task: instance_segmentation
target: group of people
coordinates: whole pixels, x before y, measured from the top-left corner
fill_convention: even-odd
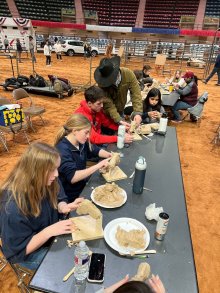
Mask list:
[[[29,36],[29,49],[32,61],[32,62],[36,62],[35,51],[36,49],[35,42],[32,36]],[[19,63],[22,63],[22,60],[21,55],[23,51],[22,45],[20,39],[18,38],[16,38],[16,48],[17,58]],[[7,53],[7,52],[10,53],[10,46],[12,46],[14,39],[9,43],[9,39],[8,39],[7,35],[5,35],[4,42],[4,52]]]
[[[107,166],[112,154],[105,149],[106,144],[117,142],[117,132],[119,125],[125,125],[126,130],[125,143],[132,143],[132,136],[129,132],[130,124],[124,120],[125,108],[129,91],[132,104],[131,117],[138,127],[141,122],[148,123],[158,121],[164,112],[160,90],[154,87],[150,89],[145,99],[142,102],[140,85],[133,71],[127,68],[120,67],[120,57],[116,56],[111,58],[103,58],[93,74],[98,86],[89,87],[85,92],[85,99],[76,110],[59,129],[55,137],[54,147],[42,142],[34,142],[21,157],[14,168],[3,183],[0,190],[0,233],[2,241],[2,248],[5,256],[10,262],[19,264],[30,269],[36,269],[47,252],[51,237],[70,233],[76,228],[69,219],[59,221],[60,216],[76,209],[84,199],[80,196],[90,176],[99,169]],[[173,80],[176,90],[180,95],[180,101],[173,106],[174,119],[181,120],[178,110],[192,106],[197,102],[198,89],[192,72],[186,72],[183,77],[187,85],[182,89],[177,79]],[[159,278],[155,277],[147,284],[127,282],[127,277],[104,292],[150,292],[165,293],[164,288]],[[150,68],[145,66],[142,72],[142,78],[148,78],[148,83],[152,85],[149,74]],[[86,168],[87,160],[94,157],[101,158],[97,163],[90,167]],[[127,289],[142,287],[146,289]],[[45,46],[49,47],[48,40]]]

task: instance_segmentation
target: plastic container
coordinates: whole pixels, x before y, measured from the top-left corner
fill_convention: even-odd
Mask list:
[[[89,270],[89,249],[84,241],[80,241],[78,245],[75,250],[74,257],[75,270],[74,274],[76,281],[83,281],[87,278]]]
[[[137,194],[141,194],[143,191],[144,184],[146,171],[147,165],[146,161],[144,157],[140,156],[137,161],[135,165],[135,173],[133,183],[133,192]]]

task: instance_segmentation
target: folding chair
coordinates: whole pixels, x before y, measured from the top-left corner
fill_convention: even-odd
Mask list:
[[[15,89],[12,94],[14,99],[15,100],[17,101],[23,99],[28,99],[28,107],[23,107],[23,109],[24,113],[27,118],[27,121],[32,130],[35,132],[34,127],[33,129],[32,117],[34,117],[39,116],[44,126],[44,121],[42,117],[42,115],[45,111],[45,108],[41,106],[36,106],[33,101],[33,100],[29,94],[22,88],[17,88],[19,89]]]
[[[21,123],[23,124],[14,124],[10,127],[11,126],[4,126],[0,125],[0,141],[4,147],[7,152],[9,151],[7,146],[6,137],[5,139],[5,134],[13,134],[13,139],[15,142],[15,135],[19,133],[20,132],[22,132],[28,143],[29,145],[30,143],[29,139],[26,132],[26,131],[28,127],[27,123],[25,121]],[[11,104],[11,101],[5,98],[0,98],[0,106],[3,105],[7,104]]]
[[[30,293],[32,292],[30,288],[29,290],[28,283],[29,285],[29,279],[33,276],[34,272],[34,271],[28,269],[21,266],[17,264],[13,264],[9,261],[6,260],[3,254],[2,247],[0,243],[0,250],[3,256],[0,260],[1,261],[5,263],[3,265],[0,270],[1,272],[8,263],[16,275],[18,280],[18,284],[17,285],[22,293]]]
[[[184,120],[189,114],[191,119],[191,120],[195,122],[200,122],[201,117],[203,112],[205,102],[207,102],[208,98],[208,92],[204,92],[199,98],[197,103],[196,105],[192,107],[187,109],[187,115],[182,119]]]

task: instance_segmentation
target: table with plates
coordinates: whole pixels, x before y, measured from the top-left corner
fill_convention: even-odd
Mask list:
[[[110,209],[99,207],[103,214],[103,229],[112,221],[123,221],[123,218],[128,218],[136,220],[144,225],[149,232],[150,240],[148,249],[154,249],[158,252],[149,256],[149,258],[143,259],[121,256],[113,244],[113,248],[108,245],[104,239],[95,240],[87,242],[88,247],[94,252],[106,254],[106,261],[104,277],[104,287],[109,286],[121,279],[127,274],[133,276],[136,272],[139,264],[144,261],[148,262],[151,267],[151,272],[159,275],[168,293],[194,293],[198,292],[197,280],[189,226],[182,179],[176,133],[175,127],[168,127],[166,136],[162,136],[155,134],[150,140],[144,137],[142,141],[134,142],[130,147],[119,150],[123,155],[119,167],[128,175],[127,179],[115,182],[127,192],[127,200],[121,207]],[[74,292],[74,277],[72,276],[65,282],[62,281],[63,277],[71,270],[74,264],[74,247],[69,248],[66,240],[71,239],[71,235],[62,236],[56,237],[47,254],[30,282],[30,288],[47,292],[67,293]],[[145,216],[146,206],[154,202],[159,207],[163,207],[164,211],[170,215],[170,220],[167,233],[163,241],[159,241],[154,238],[154,234],[156,226],[156,222],[147,220]],[[136,161],[140,155],[145,156],[147,163],[147,170],[145,180],[145,186],[153,191],[144,190],[142,194],[134,194],[132,191],[133,178],[129,178],[133,172]],[[82,196],[89,198],[94,188],[105,183],[103,178],[97,171],[92,177],[83,191]],[[87,281],[86,292],[91,293],[95,292],[101,288],[102,284],[88,283]],[[117,151],[115,144],[109,146],[109,150]],[[110,237],[110,232],[106,229],[104,233]],[[73,212],[71,216],[76,215]]]

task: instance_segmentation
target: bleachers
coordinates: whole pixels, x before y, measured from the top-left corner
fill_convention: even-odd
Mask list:
[[[69,8],[73,9],[74,7],[74,1],[72,0],[62,0],[64,1],[56,0],[37,0],[39,1],[31,0],[15,0],[16,5],[20,14],[22,18],[29,18],[38,20],[42,20],[55,21],[60,22],[61,20],[61,12],[62,8]]]
[[[162,0],[147,0],[146,2],[144,18],[143,27],[148,27],[171,28],[178,28],[181,15],[196,15],[199,3],[199,0],[166,0],[168,1]]]
[[[99,25],[120,26],[135,26],[136,16],[137,18],[137,13],[139,5],[139,0],[128,1],[126,0],[119,0],[121,1],[115,0],[110,1],[104,0],[82,0],[83,8],[84,9],[97,11],[98,15],[98,21]]]
[[[207,0],[206,7],[205,15],[208,16],[219,17],[220,15],[220,0]]]
[[[1,0],[0,3],[0,17],[11,17],[11,14],[6,0]]]

